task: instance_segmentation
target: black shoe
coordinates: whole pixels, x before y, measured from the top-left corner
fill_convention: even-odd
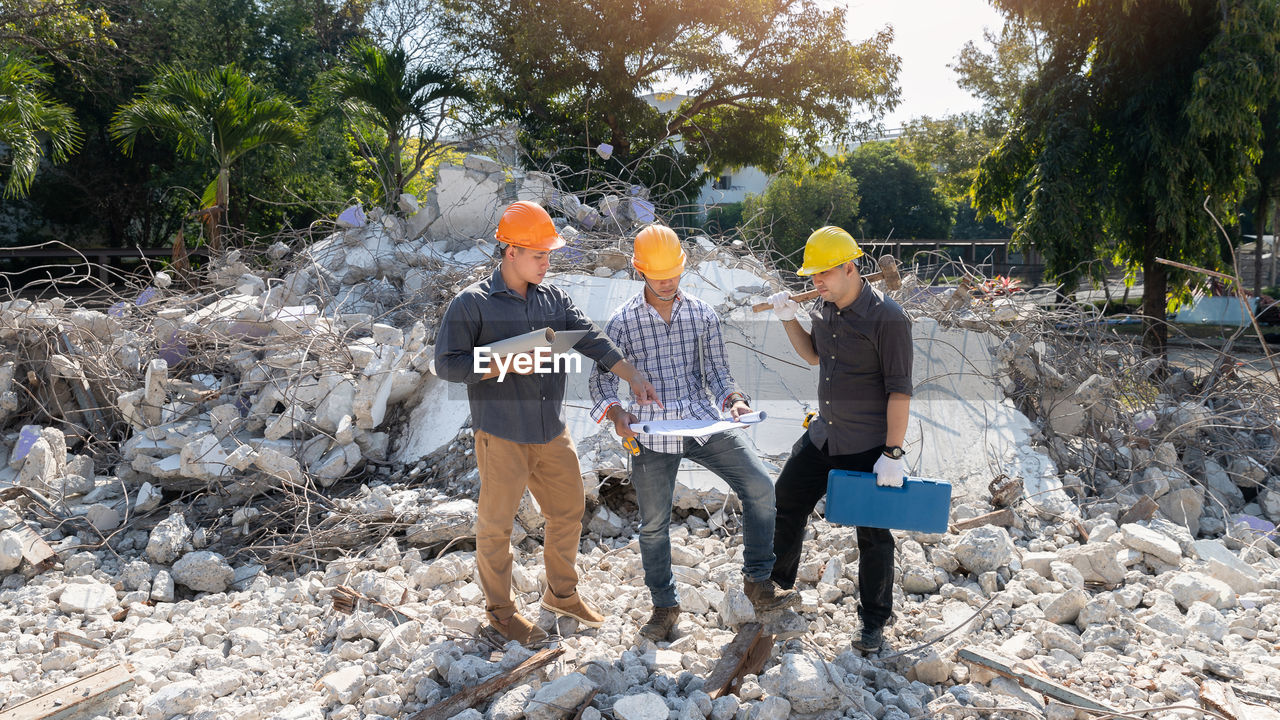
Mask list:
[[[882,647],[884,643],[884,639],[883,628],[877,628],[873,629],[863,628],[859,638],[852,642],[853,647],[866,653],[873,653],[879,651]]]
[[[662,642],[668,640],[671,633],[677,623],[681,610],[677,605],[672,607],[655,607],[649,620],[641,627],[640,634],[654,642]]]
[[[793,589],[783,589],[777,586],[769,577],[759,582],[744,579],[744,592],[757,613],[767,612],[789,608],[798,605],[801,599],[798,593]]]

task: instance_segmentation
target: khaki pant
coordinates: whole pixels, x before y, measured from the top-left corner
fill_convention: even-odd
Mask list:
[[[578,577],[575,566],[581,533],[585,503],[579,463],[574,444],[567,430],[546,444],[522,444],[509,441],[477,429],[475,433],[475,452],[481,480],[476,530],[477,538],[477,564],[480,583],[486,597],[487,610],[495,619],[506,620],[516,612],[511,586],[513,556],[510,543],[513,523],[526,486],[540,506],[544,519],[544,562],[548,587],[558,597],[570,597],[575,593]]]

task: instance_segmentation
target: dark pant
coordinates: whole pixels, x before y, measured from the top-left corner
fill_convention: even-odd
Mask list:
[[[774,540],[776,558],[771,577],[781,588],[793,588],[796,579],[808,517],[827,492],[828,474],[833,469],[870,472],[882,451],[879,446],[865,452],[847,455],[831,455],[814,445],[807,432],[796,444],[776,483],[775,492],[777,507]],[[892,616],[894,561],[895,542],[889,529],[856,527],[859,550],[859,581],[860,601],[859,612],[865,629],[875,629],[885,626]]]

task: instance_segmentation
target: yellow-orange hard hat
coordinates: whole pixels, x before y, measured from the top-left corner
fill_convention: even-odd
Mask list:
[[[807,240],[804,251],[802,267],[796,273],[801,276],[807,276],[826,271],[862,256],[863,252],[850,234],[837,226],[825,226],[813,232]]]
[[[686,260],[685,252],[675,232],[669,227],[659,224],[651,224],[640,231],[635,238],[632,265],[648,278],[658,280],[673,278],[678,276],[683,272]]]
[[[565,240],[559,235],[549,214],[539,204],[529,201],[517,201],[506,208],[499,221],[495,237],[500,243],[537,250],[553,250],[565,246]]]

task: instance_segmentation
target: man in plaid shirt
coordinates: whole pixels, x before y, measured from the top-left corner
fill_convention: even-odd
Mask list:
[[[603,329],[625,357],[652,380],[660,402],[639,408],[640,418],[623,407],[618,398],[618,378],[596,366],[588,383],[594,404],[592,415],[598,422],[609,419],[620,437],[639,440],[639,454],[634,457],[631,480],[636,492],[642,522],[639,540],[646,585],[650,591],[655,611],[640,633],[656,642],[668,640],[680,612],[671,559],[669,529],[676,475],[682,457],[693,460],[723,478],[743,502],[744,590],[758,612],[794,606],[800,599],[794,590],[779,589],[770,578],[775,558],[772,545],[775,517],[774,488],[767,470],[740,428],[699,438],[634,433],[631,423],[662,419],[718,420],[726,413],[734,419],[751,411],[745,395],[738,391],[729,370],[719,318],[707,303],[679,292],[679,282],[686,256],[675,232],[657,223],[642,229],[635,239],[632,263],[645,283],[645,289],[616,310]]]

